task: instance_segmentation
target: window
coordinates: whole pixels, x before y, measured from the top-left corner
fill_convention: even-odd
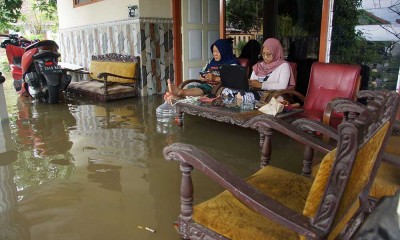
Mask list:
[[[74,7],[78,7],[93,3],[98,2],[103,0],[73,0]]]

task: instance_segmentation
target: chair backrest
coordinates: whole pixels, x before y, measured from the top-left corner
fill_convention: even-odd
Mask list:
[[[360,82],[360,76],[361,66],[359,65],[338,64],[330,63],[323,63],[315,62],[312,66],[309,80],[309,84],[304,104],[304,110],[310,110],[317,111],[322,113],[325,109],[326,105],[334,98],[340,97],[344,98],[355,99],[356,93],[358,91]]]
[[[330,233],[328,239],[336,238],[343,230],[352,218],[357,214],[358,210],[365,211],[368,194],[380,164],[383,150],[385,146],[395,117],[399,99],[396,93],[392,92],[382,92],[381,97],[368,106],[367,110],[363,112],[354,120],[350,120],[340,124],[338,129],[339,137],[337,148],[326,155],[322,161],[307,199],[303,214],[314,219],[316,226]]]
[[[246,68],[247,70],[247,75],[248,77],[251,72],[250,71],[249,59],[245,58],[238,58],[239,64],[241,66]]]

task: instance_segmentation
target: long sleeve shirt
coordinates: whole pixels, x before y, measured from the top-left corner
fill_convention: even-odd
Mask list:
[[[288,85],[290,77],[291,72],[290,71],[290,65],[287,63],[283,63],[268,75],[268,77],[266,81],[262,81],[265,79],[265,76],[257,76],[254,71],[253,71],[251,75],[250,80],[258,80],[263,83],[261,89],[264,90],[275,90],[286,89]]]

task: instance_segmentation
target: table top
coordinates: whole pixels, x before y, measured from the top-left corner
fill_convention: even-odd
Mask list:
[[[211,103],[206,103],[198,101],[193,103],[179,102],[176,105],[177,113],[185,113],[189,114],[204,117],[213,120],[230,123],[244,127],[249,127],[246,122],[257,116],[265,114],[257,109],[243,109],[237,106],[227,106],[221,105],[217,106]],[[292,110],[279,113],[274,117],[285,119],[304,111],[301,109],[292,109]]]

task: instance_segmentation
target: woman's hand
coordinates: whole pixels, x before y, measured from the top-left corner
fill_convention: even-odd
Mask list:
[[[263,88],[262,87],[262,83],[257,80],[249,80],[249,84],[250,88],[259,89]]]

